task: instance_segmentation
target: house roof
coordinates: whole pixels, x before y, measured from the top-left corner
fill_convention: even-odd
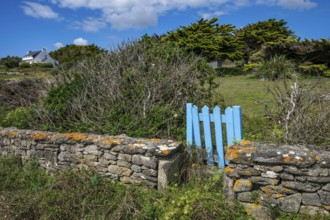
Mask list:
[[[34,58],[42,51],[29,51],[27,55],[23,56],[25,57],[29,57],[32,56]]]

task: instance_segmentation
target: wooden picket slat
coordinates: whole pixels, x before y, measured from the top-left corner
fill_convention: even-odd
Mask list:
[[[187,141],[188,153],[191,154],[192,152],[191,146],[193,145],[193,128],[192,111],[192,105],[191,103],[187,103],[186,108],[186,135]]]
[[[221,109],[217,106],[216,106],[213,111],[215,128],[216,143],[216,147],[218,156],[218,167],[220,168],[224,168],[225,165],[224,158],[223,140],[222,133],[222,124],[221,113]]]
[[[194,105],[192,108],[192,112],[193,130],[193,136],[195,141],[196,147],[197,145],[198,150],[201,150],[202,145],[201,138],[200,128],[199,121],[198,109],[197,106]]]
[[[234,125],[233,116],[233,112],[231,107],[227,107],[225,111],[226,125],[227,141],[228,146],[233,144],[234,136]]]
[[[241,107],[239,106],[234,106],[233,108],[233,112],[234,116],[233,114],[234,126],[235,124],[234,129],[234,136],[236,140],[241,140],[243,139],[242,128],[241,110]]]
[[[203,118],[204,134],[205,143],[207,158],[207,164],[211,166],[212,164],[213,166],[213,155],[212,144],[211,127],[210,116],[209,112],[209,108],[206,106],[205,105],[202,109]]]

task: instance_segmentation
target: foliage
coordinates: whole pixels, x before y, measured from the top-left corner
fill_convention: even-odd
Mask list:
[[[12,68],[19,67],[19,63],[21,62],[21,58],[16,56],[6,56],[8,57],[1,58],[0,61],[0,66],[2,65],[10,69]]]
[[[20,160],[16,157],[5,158],[1,157],[0,162],[0,189],[1,193],[0,204],[1,214],[7,218],[24,219],[112,219],[226,219],[247,219],[244,209],[236,203],[227,203],[222,196],[222,176],[217,172],[212,175],[201,172],[197,175],[191,173],[202,169],[195,166],[191,167],[190,175],[190,181],[180,186],[173,186],[163,193],[146,187],[127,186],[103,178],[93,171],[81,170],[69,170],[53,173],[49,176],[37,166],[35,162],[29,162],[23,166]]]
[[[312,65],[325,64],[329,69],[330,65],[330,56],[329,52],[330,48],[330,40],[323,39],[319,40],[311,40],[305,39],[304,41],[300,41],[294,40],[296,41],[279,42],[275,44],[267,44],[262,50],[262,55],[263,53],[262,59],[267,59],[272,56],[276,54],[280,54],[284,55],[289,59],[295,62],[300,65]]]
[[[27,62],[22,62],[24,63],[21,63],[19,67],[22,68],[30,68],[31,66],[31,64]]]
[[[12,126],[20,129],[25,128],[26,128],[31,124],[32,120],[31,110],[27,109],[29,108],[19,107],[7,113],[3,120],[4,121],[0,121],[0,125],[4,126],[5,127],[10,127]]]
[[[176,30],[169,32],[160,39],[164,42],[172,42],[176,45],[189,51],[205,57],[209,61],[230,59],[228,60],[237,60],[241,59],[242,55],[239,49],[240,45],[237,41],[233,33],[235,30],[235,26],[227,24],[225,25],[220,25],[216,23],[218,21],[217,17],[209,20],[201,19],[195,23],[188,26],[182,26]]]
[[[250,60],[250,56],[255,53],[258,52],[265,43],[273,44],[277,42],[283,42],[290,41],[295,38],[294,32],[287,27],[287,22],[282,19],[278,21],[275,19],[269,19],[265,21],[260,21],[256,23],[250,24],[242,28],[237,30],[235,33],[239,41],[244,45],[243,50],[245,63],[248,63]]]
[[[50,52],[49,54],[53,59],[58,60],[60,64],[71,63],[82,60],[86,58],[94,57],[101,53],[104,53],[105,51],[94,44],[83,46],[71,44],[54,51]]]
[[[277,136],[277,140],[291,144],[295,144],[299,143],[304,144],[314,144],[327,146],[330,142],[329,136],[330,130],[330,103],[322,98],[321,87],[321,81],[314,84],[296,81],[292,84],[283,79],[283,86],[276,85],[272,88],[268,88],[268,90],[271,94],[275,103],[272,108],[265,107],[267,117],[272,120],[274,125],[273,129],[273,133]]]
[[[31,68],[53,68],[53,64],[51,63],[32,63],[31,66]]]
[[[259,64],[257,63],[247,63],[249,64],[244,64],[243,71],[246,72],[252,72],[257,68]]]
[[[284,78],[289,78],[294,72],[294,67],[295,67],[294,63],[289,60],[286,59],[285,56],[279,56],[275,55],[275,56],[270,59],[271,60],[266,60],[259,63],[258,64],[254,69],[255,76],[258,78],[274,80]]]
[[[219,76],[228,76],[243,75],[244,73],[241,68],[237,67],[224,67],[216,69],[218,77]]]
[[[213,82],[215,72],[205,61],[168,43],[160,43],[152,38],[144,37],[143,40],[124,43],[114,50],[100,56],[82,61],[70,68],[59,67],[55,87],[50,90],[42,108],[40,112],[41,122],[49,122],[44,126],[47,128],[66,131],[70,130],[117,134],[123,133],[134,136],[181,137],[184,133],[184,114],[183,110],[187,101],[195,102],[206,101],[212,94],[212,90],[216,86]]]
[[[322,64],[313,64],[311,65],[300,65],[298,68],[299,72],[305,74],[307,74],[313,76],[322,76],[324,75],[324,71],[327,69],[326,65]]]

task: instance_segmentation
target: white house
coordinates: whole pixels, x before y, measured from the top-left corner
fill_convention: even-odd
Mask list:
[[[51,58],[45,48],[41,48],[43,49],[40,51],[29,51],[26,55],[22,57],[22,63],[25,62],[32,64],[33,63],[51,63],[54,65],[58,64],[58,61],[55,60]]]

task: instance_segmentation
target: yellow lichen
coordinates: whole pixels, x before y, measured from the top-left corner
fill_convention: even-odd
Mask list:
[[[243,147],[242,150],[243,152],[248,153],[250,152],[250,148],[248,147]]]
[[[46,134],[48,133],[42,132],[39,132],[32,134],[32,139],[35,140],[41,140],[46,139],[48,135]]]
[[[124,139],[120,138],[112,138],[108,139],[103,139],[99,142],[104,143],[108,143],[113,145],[117,145],[121,143]]]
[[[239,157],[239,153],[237,149],[230,149],[230,147],[227,151],[225,158],[227,160],[231,160],[235,159]]]
[[[161,150],[162,154],[167,155],[169,154],[169,150],[162,150],[162,152]]]
[[[65,133],[67,134],[63,134],[63,136],[70,139],[74,141],[81,141],[86,139],[87,137],[87,135],[82,133]]]
[[[284,162],[289,163],[291,161],[291,157],[289,156],[285,156],[284,158]]]
[[[11,138],[15,138],[17,134],[17,132],[15,131],[10,131],[9,134],[10,139]]]
[[[225,173],[230,173],[234,172],[234,169],[230,167],[226,167],[224,170]]]
[[[279,198],[284,197],[286,195],[279,193],[275,194],[274,197],[278,199]]]
[[[242,186],[242,182],[240,180],[236,180],[234,184],[234,188],[233,186],[234,191],[237,191],[237,187],[240,186]]]
[[[318,161],[322,160],[321,159],[321,157],[320,156],[316,156],[315,160],[316,159]]]
[[[157,143],[161,140],[160,139],[152,138],[154,139],[149,139],[146,141],[150,141],[156,143]]]
[[[243,146],[246,145],[250,144],[250,141],[246,140],[243,139],[240,144]]]

